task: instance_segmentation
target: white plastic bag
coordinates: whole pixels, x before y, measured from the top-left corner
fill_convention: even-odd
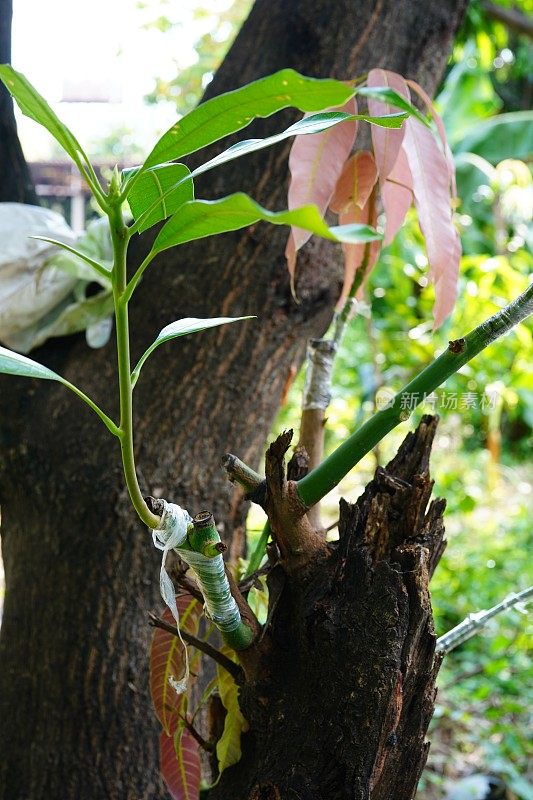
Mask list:
[[[105,219],[90,224],[86,232],[78,239],[60,214],[41,207],[12,203],[0,203],[0,342],[13,349],[25,354],[52,336],[60,336],[85,330],[88,344],[93,347],[103,346],[108,340],[111,331],[113,306],[110,282],[90,270],[86,263],[57,246],[31,238],[33,236],[46,236],[73,246],[105,264],[110,264],[112,256],[110,237]],[[103,289],[92,296],[87,296],[87,285],[97,282]]]

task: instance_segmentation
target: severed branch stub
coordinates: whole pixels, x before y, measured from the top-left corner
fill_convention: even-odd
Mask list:
[[[250,500],[255,503],[262,506],[264,505],[265,492],[266,488],[265,481],[260,475],[242,461],[235,455],[228,453],[223,456],[221,460],[221,464],[225,470],[230,481],[234,483],[238,483],[244,490],[246,499]]]

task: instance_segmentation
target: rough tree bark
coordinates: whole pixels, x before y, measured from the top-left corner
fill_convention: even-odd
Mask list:
[[[271,601],[276,603],[258,673],[242,688],[240,706],[251,727],[243,739],[243,757],[237,766],[226,771],[214,793],[213,800],[290,800],[411,800],[428,754],[424,739],[432,713],[439,659],[436,655],[428,582],[444,549],[443,500],[428,503],[433,485],[429,475],[429,457],[438,419],[426,415],[415,432],[408,435],[396,457],[384,468],[377,469],[374,479],[354,506],[341,502],[339,540],[288,577],[281,561],[271,569],[268,579]],[[267,453],[267,484],[280,501],[279,470],[268,466],[282,457],[291,439],[283,434]]]
[[[12,98],[2,83],[0,89],[0,202],[19,202],[36,204],[37,200],[28,167],[23,156],[17,133]],[[11,63],[11,36],[12,0],[0,0],[0,64]]]
[[[61,386],[1,377],[0,382],[0,500],[2,507],[2,540],[7,589],[0,643],[0,799],[5,800],[82,800],[166,797],[158,775],[158,727],[150,714],[147,683],[148,610],[158,606],[157,556],[147,535],[131,513],[123,486],[117,448],[97,419]],[[133,359],[165,324],[179,317],[259,314],[260,320],[209,332],[160,349],[145,368],[135,394],[137,454],[144,494],[163,495],[195,512],[209,507],[221,522],[232,554],[242,551],[245,506],[239,489],[229,488],[219,464],[220,455],[229,449],[256,465],[291,366],[300,363],[307,338],[324,332],[340,288],[334,250],[324,243],[310,243],[301,257],[300,306],[292,302],[283,257],[286,232],[257,225],[246,231],[196,243],[167,254],[152,266],[132,307]],[[207,92],[211,96],[288,65],[310,75],[346,78],[381,65],[415,78],[432,93],[441,73],[467,0],[360,0],[259,0]],[[34,356],[79,385],[116,417],[114,345],[90,352],[80,336],[48,343]],[[245,189],[269,208],[282,208],[285,202],[287,146],[238,162],[198,186],[197,197]],[[246,796],[252,757],[247,749],[242,769],[224,800]],[[294,117],[255,123],[245,135],[266,135]],[[376,569],[386,586],[406,581],[394,566]],[[318,645],[341,621],[332,605],[329,629],[320,623],[316,633]],[[278,684],[270,690],[271,701],[289,713]],[[326,674],[345,683],[340,660]],[[275,781],[285,756],[277,749],[277,765],[267,773]],[[405,597],[395,626],[408,625]],[[136,261],[149,244],[144,236],[132,256]],[[361,557],[357,563],[362,576],[372,568]],[[358,719],[358,705],[348,703],[343,709]],[[397,678],[398,653],[391,657],[391,669]]]

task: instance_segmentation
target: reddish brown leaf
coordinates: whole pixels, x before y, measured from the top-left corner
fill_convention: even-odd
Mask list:
[[[330,209],[334,212],[340,214],[348,210],[350,204],[354,204],[362,210],[365,206],[377,180],[377,171],[375,161],[371,152],[363,150],[356,153],[345,163],[343,170],[337,182],[333,196],[330,203]]]
[[[392,170],[387,179],[381,182],[381,196],[386,217],[384,240],[384,246],[389,245],[403,224],[406,214],[413,202],[412,177],[403,146],[398,153],[398,157]]]
[[[181,733],[169,736],[163,731],[160,736],[160,756],[161,774],[168,790],[173,800],[198,800],[200,791],[201,773],[201,768],[198,744],[188,730],[184,729]]]
[[[442,119],[436,111],[430,98],[422,87],[416,82],[412,80],[405,81],[419,96],[423,100],[435,123],[440,137],[449,172],[452,196],[456,198],[456,189],[455,164],[451,150],[448,143]]]
[[[358,299],[362,294],[362,289],[379,256],[381,241],[374,241],[367,244],[343,244],[344,262],[344,282],[341,294],[336,306],[337,311],[341,309],[351,290],[357,270],[362,266],[367,246],[368,248],[368,259],[363,280],[357,293]],[[375,226],[377,221],[377,214],[372,196],[362,210],[353,203],[339,216],[339,224],[363,223]]]
[[[453,309],[456,297],[461,247],[459,237],[452,220],[449,168],[444,155],[438,146],[432,131],[413,118],[409,118],[405,124],[406,131],[403,146],[405,150],[413,181],[414,197],[421,229],[425,239],[431,277],[435,285],[434,328],[438,328]]]
[[[350,152],[354,142],[357,128],[357,121],[351,120],[330,128],[322,133],[296,136],[289,157],[289,166],[291,177],[288,193],[288,208],[292,209],[313,202],[324,216],[344,163]],[[298,227],[292,227],[287,244],[286,255],[290,275],[294,276],[297,251],[308,241],[312,234]],[[351,98],[340,110],[351,114],[356,113],[355,99]]]
[[[371,133],[376,163],[381,181],[389,175],[396,161],[404,137],[405,123],[400,129],[387,129],[375,125],[371,125]],[[367,83],[368,87],[389,87],[410,101],[409,90],[403,77],[396,73],[381,69],[371,69],[368,75]],[[376,116],[393,113],[398,109],[374,99],[368,98],[369,113]]]
[[[171,685],[171,681],[178,681],[183,677],[185,669],[185,658],[183,645],[178,637],[157,627],[152,638],[150,654],[150,690],[155,713],[167,735],[173,734],[176,723],[176,714],[179,707],[181,697]],[[202,606],[197,600],[189,595],[182,595],[177,598],[177,605],[180,617],[180,627],[193,635],[197,635]],[[168,607],[163,614],[163,619],[174,626],[175,622]]]

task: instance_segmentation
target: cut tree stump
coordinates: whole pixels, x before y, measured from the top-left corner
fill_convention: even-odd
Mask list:
[[[270,571],[269,591],[277,603],[267,635],[270,641],[259,678],[242,689],[240,703],[251,730],[243,738],[243,757],[239,765],[224,772],[213,797],[233,800],[411,800],[429,752],[425,737],[434,708],[436,675],[439,669],[428,584],[444,548],[443,499],[429,503],[433,484],[429,474],[429,456],[438,421],[436,417],[424,416],[416,431],[407,436],[394,460],[380,469],[354,506],[342,500],[338,542],[329,545],[326,557],[319,557],[300,582],[297,574],[285,575],[281,561]]]

